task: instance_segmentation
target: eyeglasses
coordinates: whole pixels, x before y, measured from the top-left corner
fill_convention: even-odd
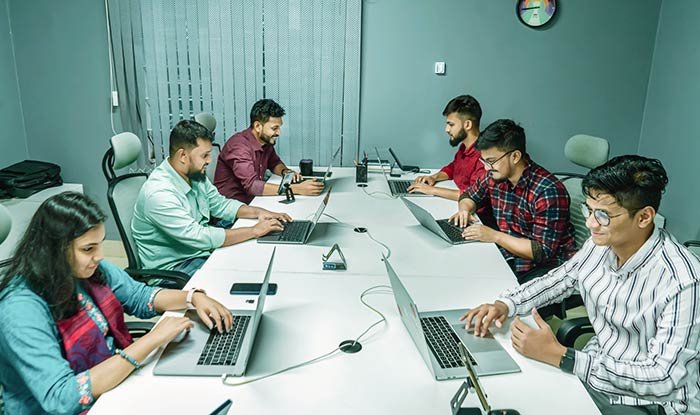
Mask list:
[[[616,215],[610,215],[606,212],[602,210],[594,209],[591,213],[591,209],[583,202],[581,205],[581,210],[583,215],[587,220],[593,212],[594,218],[599,225],[604,226],[609,226],[611,219],[620,216],[624,214],[624,212]]]
[[[493,161],[488,161],[479,156],[480,161],[491,169],[495,169],[495,164],[512,152],[517,151],[515,150],[510,150],[495,160]]]

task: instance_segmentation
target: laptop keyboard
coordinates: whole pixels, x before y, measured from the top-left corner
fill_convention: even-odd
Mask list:
[[[284,229],[279,235],[279,241],[296,241],[303,242],[306,236],[307,230],[308,230],[309,222],[305,221],[296,221],[292,222],[284,223]]]
[[[388,182],[391,191],[393,195],[402,195],[408,193],[408,188],[413,182],[409,180],[389,180]]]
[[[449,368],[464,367],[459,350],[460,339],[452,329],[448,321],[442,316],[435,316],[433,317],[421,317],[420,320],[426,340],[434,356],[442,368]],[[476,366],[478,364],[469,353],[469,355],[472,365]]]
[[[234,316],[233,328],[231,332],[220,333],[215,329],[213,329],[199,358],[197,365],[207,365],[230,366],[235,365],[240,351],[240,347],[251,316]]]
[[[463,242],[464,240],[463,235],[462,237],[463,228],[456,226],[452,224],[446,219],[444,220],[438,220],[437,223],[445,233],[451,241],[456,242]]]

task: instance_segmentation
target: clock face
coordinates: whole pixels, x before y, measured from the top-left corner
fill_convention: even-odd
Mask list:
[[[516,11],[520,20],[525,24],[531,27],[542,27],[552,20],[557,9],[556,2],[555,0],[518,0]]]

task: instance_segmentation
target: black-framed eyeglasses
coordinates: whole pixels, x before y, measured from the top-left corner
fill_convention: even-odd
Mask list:
[[[581,210],[583,215],[587,220],[593,212],[594,218],[599,225],[604,226],[609,226],[611,219],[625,214],[624,212],[616,215],[609,215],[606,211],[595,209],[591,212],[591,210],[585,203],[581,203]]]
[[[492,161],[488,161],[481,157],[478,157],[480,161],[491,169],[495,169],[494,165],[509,154],[517,150],[510,150],[499,157],[496,160]]]

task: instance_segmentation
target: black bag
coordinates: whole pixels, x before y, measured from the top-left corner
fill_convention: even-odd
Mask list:
[[[31,160],[25,160],[0,170],[0,188],[5,190],[10,196],[14,197],[25,198],[46,188],[63,185],[63,183],[60,173],[61,169],[58,165],[47,162]]]

